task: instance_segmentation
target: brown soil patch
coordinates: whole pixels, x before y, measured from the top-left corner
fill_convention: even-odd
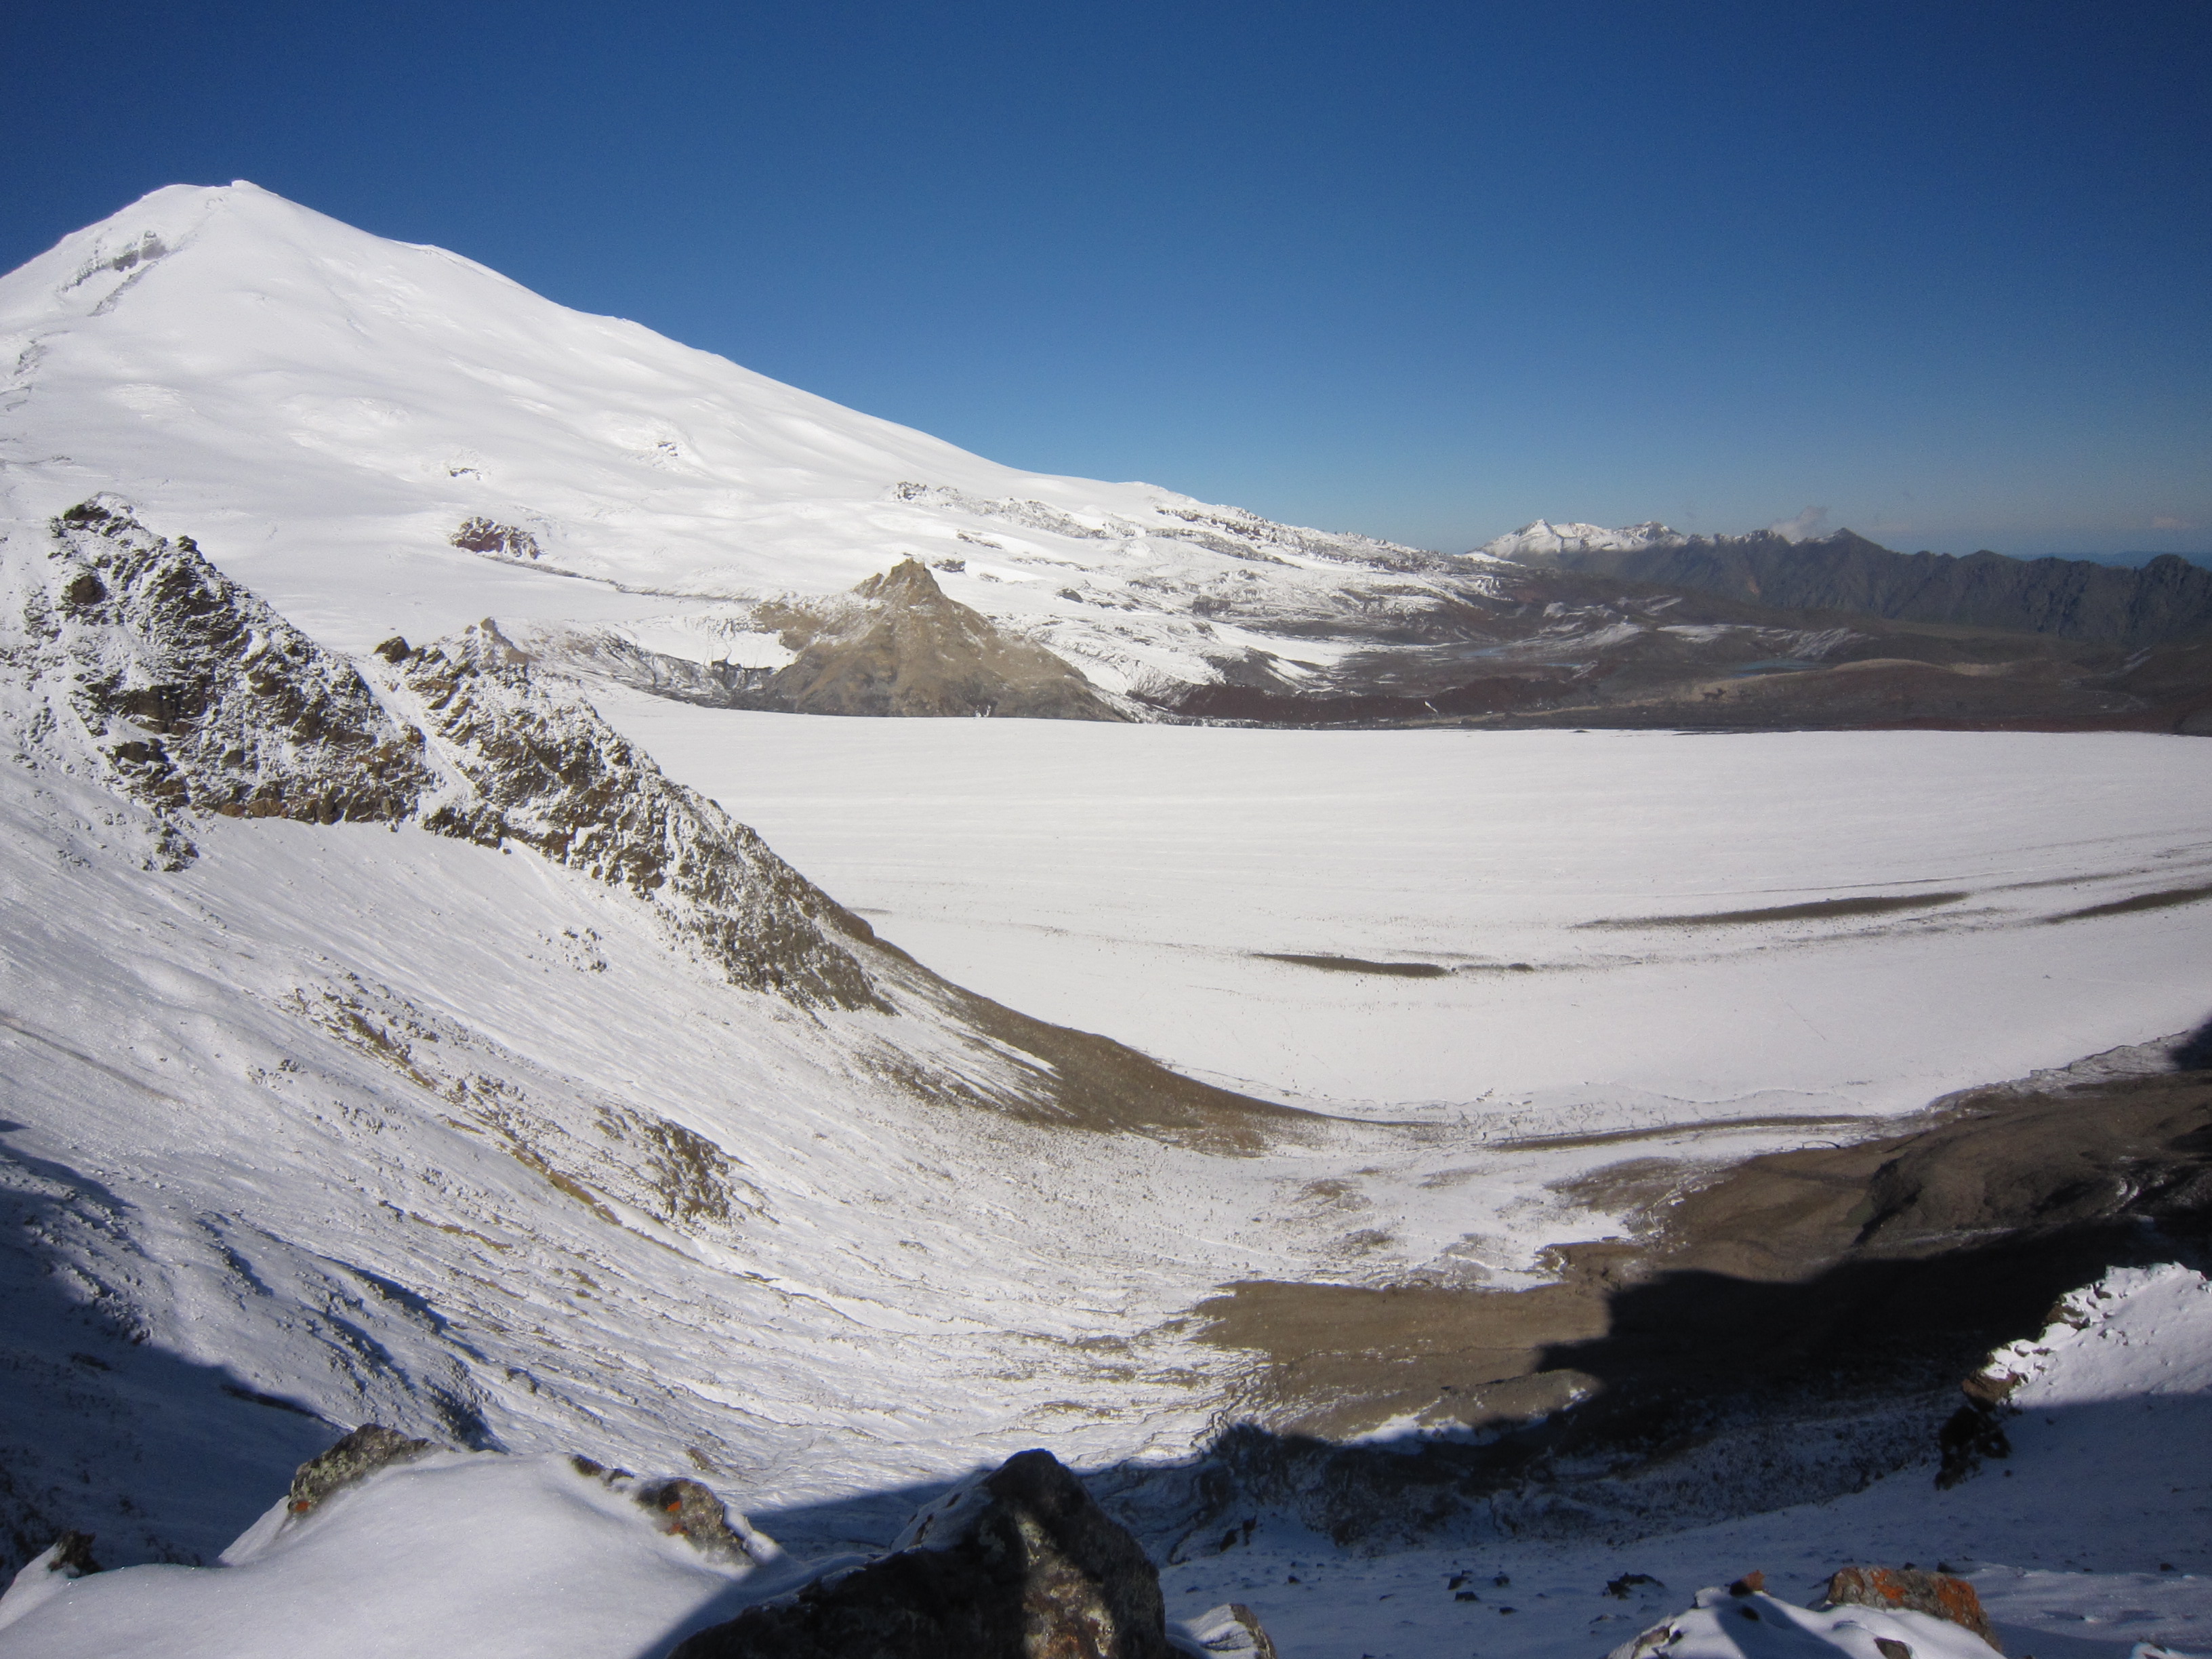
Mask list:
[[[1702,913],[1601,920],[1581,925],[1595,928],[1681,927],[1737,925],[1869,916],[1956,903],[1972,896],[1969,891],[1954,891],[1917,895],[1875,896],[1813,901],[1787,905],[1717,913]]]
[[[1561,1149],[1665,1139],[1679,1136],[1736,1130],[1787,1127],[1865,1127],[1865,1117],[1845,1115],[1765,1115],[1744,1117],[1702,1120],[1636,1128],[1548,1136],[1521,1137],[1487,1144],[1492,1150],[1534,1150]]]
[[[1755,1158],[1702,1180],[1685,1168],[1686,1194],[1649,1158],[1620,1172],[1662,1198],[1645,1239],[1570,1245],[1558,1251],[1559,1282],[1522,1292],[1240,1281],[1198,1307],[1210,1343],[1250,1352],[1259,1363],[1239,1404],[1244,1415],[1277,1431],[1333,1439],[1404,1413],[1477,1425],[1528,1420],[1584,1391],[1596,1397],[1570,1415],[1591,1436],[1753,1389],[1965,1370],[1994,1343],[2036,1332],[2053,1299],[2140,1243],[2143,1218],[2176,1231],[2203,1228],[2212,1217],[2212,1073],[2192,1072],[2025,1097],[1991,1091],[1900,1134]]]
[[[2201,902],[2212,896],[2212,884],[2163,890],[2093,906],[2046,919],[2049,924],[2170,908]]]
[[[1417,978],[1447,977],[1451,970],[1438,964],[1413,962],[1382,962],[1335,955],[1267,952],[1253,952],[1255,957],[1330,971]]]

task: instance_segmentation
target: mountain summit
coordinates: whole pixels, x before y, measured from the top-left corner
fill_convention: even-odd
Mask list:
[[[152,526],[191,530],[214,560],[328,646],[358,652],[390,633],[436,638],[483,617],[613,624],[704,664],[773,636],[752,615],[761,601],[829,597],[910,557],[928,565],[959,602],[1075,664],[1105,698],[1166,693],[1304,658],[1273,677],[1293,681],[1328,661],[1304,637],[1411,626],[1449,607],[1465,562],[1358,536],[1296,529],[1149,485],[1056,477],[1001,465],[909,428],[850,410],[622,320],[568,311],[450,252],[379,239],[245,183],[159,190],[0,280],[0,454],[9,465],[3,514],[31,525],[105,489],[131,499]]]

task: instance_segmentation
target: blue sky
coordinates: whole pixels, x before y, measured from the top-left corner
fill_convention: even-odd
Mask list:
[[[2204,550],[2212,542],[2212,8],[2201,3],[1440,4],[740,4],[143,5],[16,7],[0,40],[0,264],[11,265],[160,184],[247,179],[375,233],[455,248],[569,306],[623,315],[790,382],[1029,468],[1158,483],[1282,518],[1458,550],[1539,515],[1740,532],[1814,509],[1894,546],[1958,551]]]

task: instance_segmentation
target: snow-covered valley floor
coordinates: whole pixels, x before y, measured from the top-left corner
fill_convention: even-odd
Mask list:
[[[1912,1111],[1942,1095],[2195,1027],[2212,1007],[2212,744],[2138,734],[1296,732],[1024,721],[836,722],[704,708],[606,690],[598,706],[674,775],[716,799],[890,937],[950,977],[1046,1018],[1106,1032],[1186,1070],[1333,1112],[1436,1115],[1500,1137],[1601,1132],[1695,1119]],[[1426,966],[1428,977],[1363,973],[1279,959],[1304,956]],[[2066,920],[2084,910],[2185,893],[2194,900]]]

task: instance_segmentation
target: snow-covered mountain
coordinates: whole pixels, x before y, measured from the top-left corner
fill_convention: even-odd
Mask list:
[[[1401,632],[1451,605],[1469,562],[1357,536],[1297,529],[1143,483],[1109,483],[1024,472],[797,390],[619,319],[575,313],[447,251],[380,240],[240,182],[160,190],[0,280],[0,443],[9,514],[33,523],[101,489],[120,492],[155,526],[191,531],[219,563],[326,644],[357,652],[391,633],[435,638],[483,617],[626,628],[651,648],[699,662],[788,660],[756,611],[762,599],[836,595],[910,557],[929,565],[951,597],[1066,658],[1114,698],[1252,673],[1297,682],[1357,641]]]
[[[1524,561],[1570,553],[1599,550],[1636,550],[1656,545],[1674,545],[1686,538],[1656,520],[1613,529],[1580,522],[1555,524],[1540,518],[1518,530],[1497,537],[1482,546],[1480,552],[1494,558]]]

